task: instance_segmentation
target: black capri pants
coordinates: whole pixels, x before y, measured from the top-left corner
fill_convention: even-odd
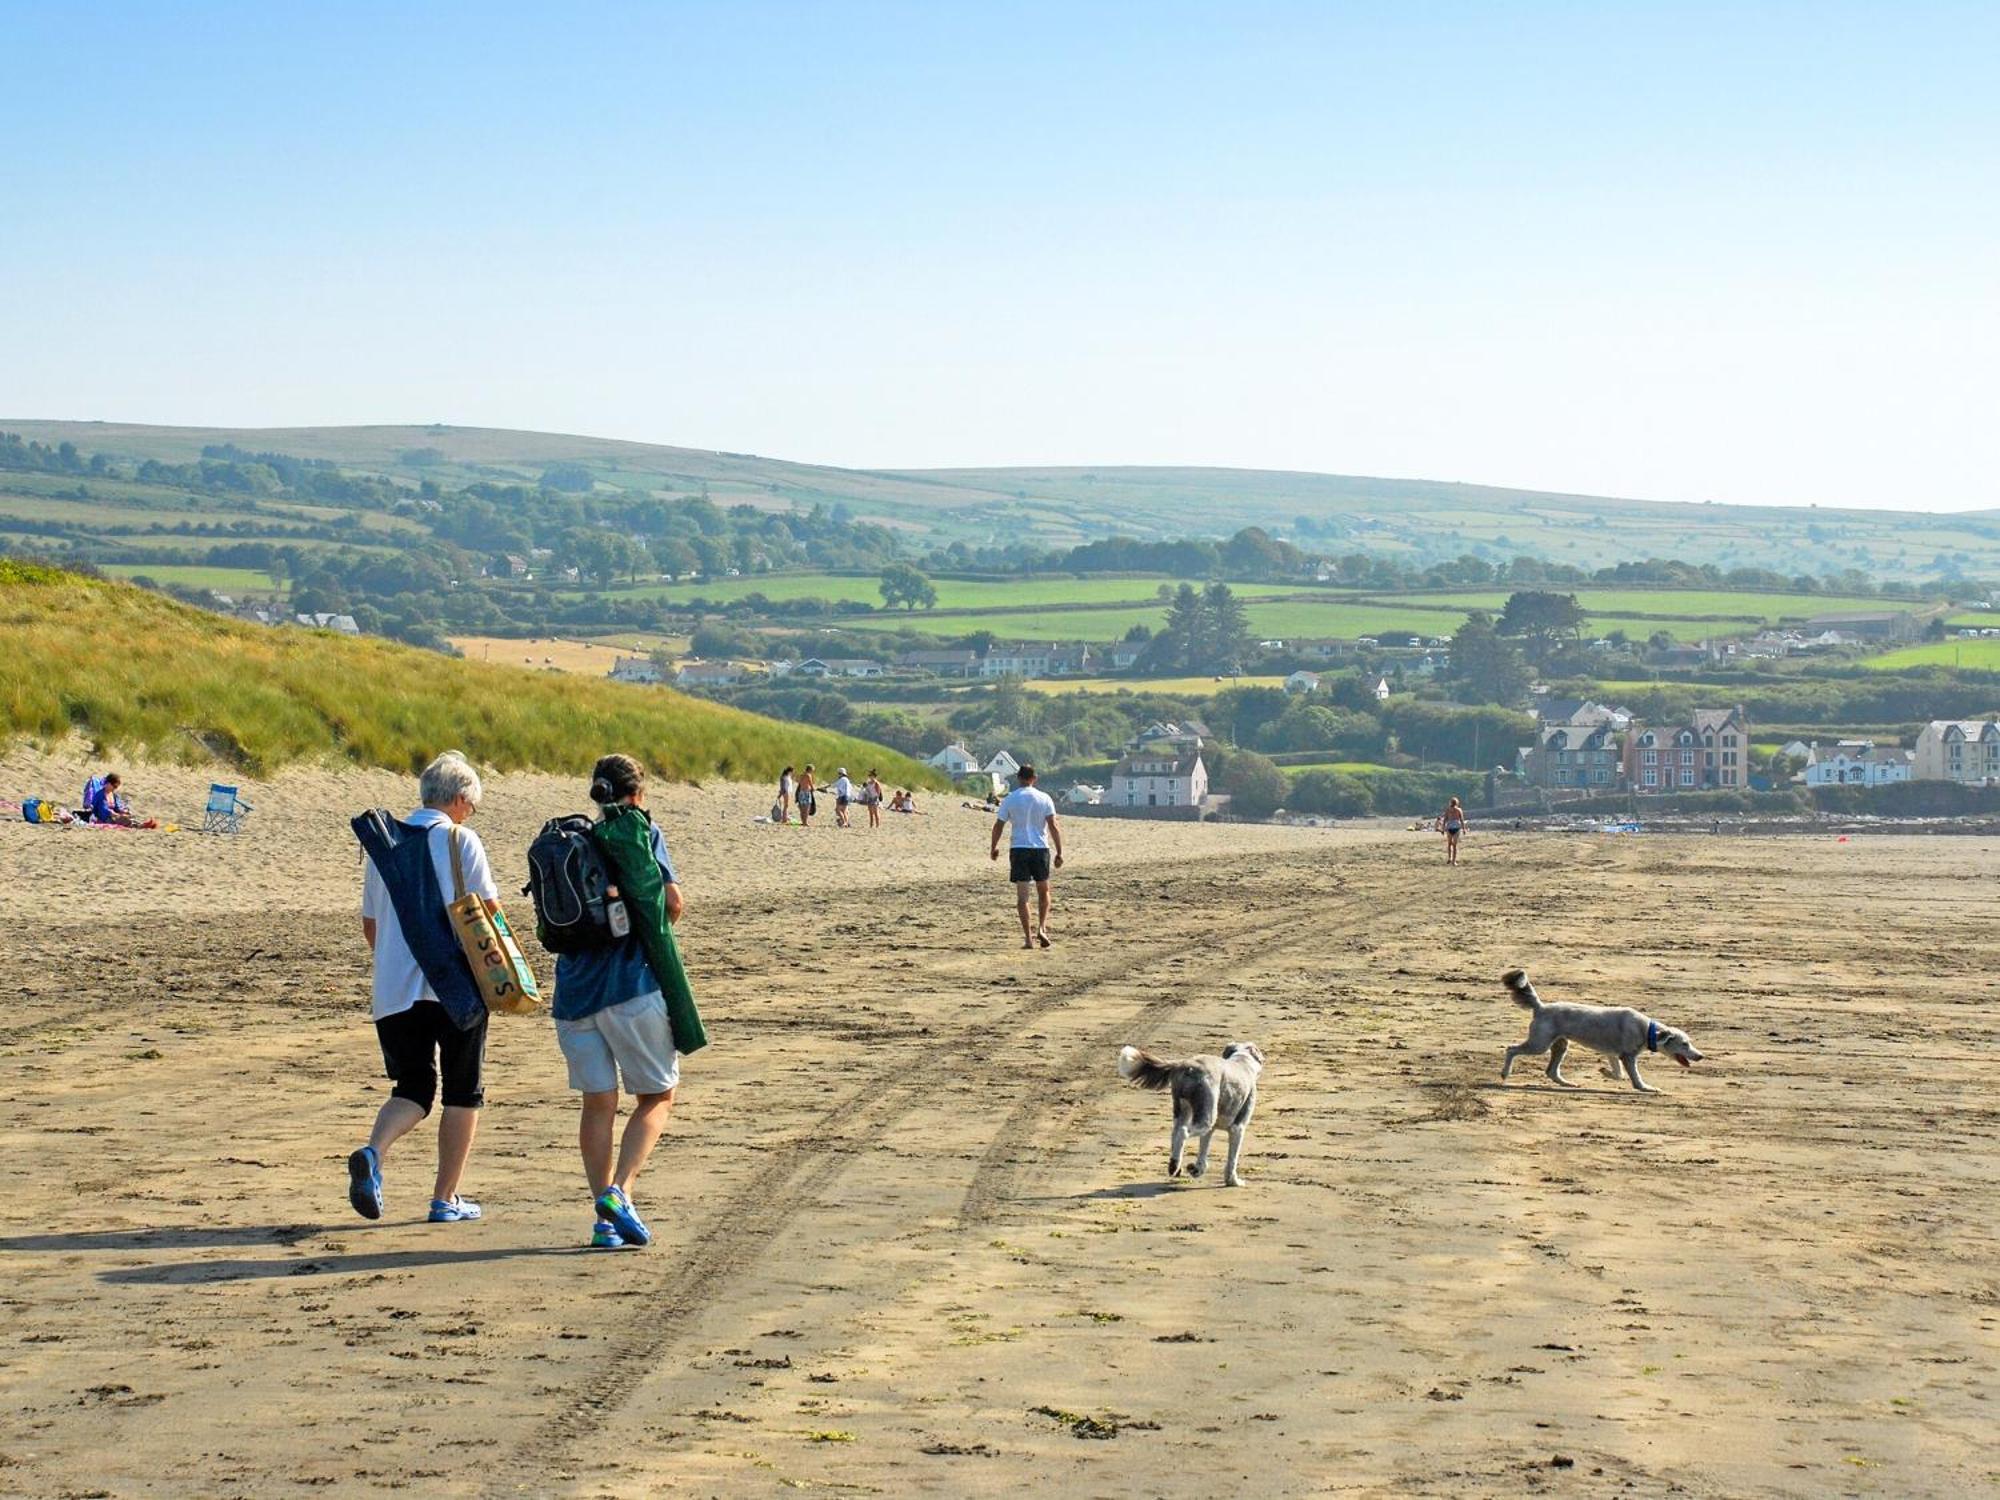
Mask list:
[[[440,1002],[420,1001],[407,1010],[375,1021],[387,1074],[394,1082],[392,1096],[410,1100],[428,1114],[437,1098],[442,1075],[442,1102],[448,1107],[479,1108],[483,1103],[482,1068],[488,1021],[484,1014],[472,1029],[460,1030]]]

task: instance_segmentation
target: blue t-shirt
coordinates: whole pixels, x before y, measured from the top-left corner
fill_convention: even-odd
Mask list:
[[[659,985],[651,970],[636,925],[630,936],[601,948],[558,955],[551,1015],[558,1020],[579,1020],[604,1009],[658,991]],[[653,854],[667,883],[677,883],[662,831],[656,824],[652,829]]]

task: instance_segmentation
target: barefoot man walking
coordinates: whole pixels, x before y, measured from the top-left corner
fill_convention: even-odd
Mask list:
[[[1022,765],[1017,772],[1018,787],[997,805],[991,836],[990,859],[999,860],[1001,834],[1011,828],[1010,873],[1017,895],[1017,910],[1026,948],[1050,946],[1047,927],[1050,908],[1051,840],[1054,869],[1063,866],[1062,841],[1053,800],[1035,786],[1036,773],[1033,765]],[[1030,904],[1031,892],[1039,903],[1036,916],[1031,921]]]

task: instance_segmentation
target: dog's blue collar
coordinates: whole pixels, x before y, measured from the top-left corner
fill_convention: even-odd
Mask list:
[[[1656,1021],[1649,1020],[1646,1044],[1649,1052],[1657,1052],[1658,1048],[1659,1027]]]

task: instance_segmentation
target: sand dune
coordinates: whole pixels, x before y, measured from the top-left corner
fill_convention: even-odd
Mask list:
[[[983,858],[984,817],[945,804],[874,833],[756,827],[764,788],[670,789],[658,803],[692,900],[685,940],[716,1043],[687,1063],[683,1102],[641,1195],[662,1242],[647,1253],[589,1256],[571,1100],[547,1021],[495,1022],[488,1111],[466,1189],[489,1208],[480,1225],[423,1225],[429,1136],[391,1157],[388,1218],[366,1225],[345,1208],[342,1163],[385,1091],[367,1012],[350,813],[409,798],[401,777],[315,771],[245,790],[258,809],[240,840],[0,826],[5,952],[17,988],[0,1045],[10,1184],[0,1221],[0,1493],[283,1494],[289,1492],[581,1495],[843,1493],[1424,1494],[1962,1495],[1990,1489],[2000,1198],[1988,991],[2000,952],[2000,853],[1976,840],[1583,839],[1473,832],[1464,869],[1445,871],[1432,838],[1376,827],[1324,831],[1075,822],[1052,953],[1015,949],[1002,879]],[[1534,1069],[1498,1085],[1500,1052],[1525,1029],[1495,976],[1525,962],[1548,997],[1635,1002],[1690,1030],[1711,1060],[1642,1098],[1572,1061],[1582,1091],[1558,1092]],[[1162,1181],[1166,1106],[1116,1082],[1117,1044],[1203,1049],[1240,1035],[1271,1056],[1242,1190]],[[496,778],[478,820],[505,880],[539,821],[579,800],[567,782]],[[16,753],[0,761],[0,793],[74,793],[83,764]],[[132,778],[141,804],[186,816],[208,777],[148,767]]]

